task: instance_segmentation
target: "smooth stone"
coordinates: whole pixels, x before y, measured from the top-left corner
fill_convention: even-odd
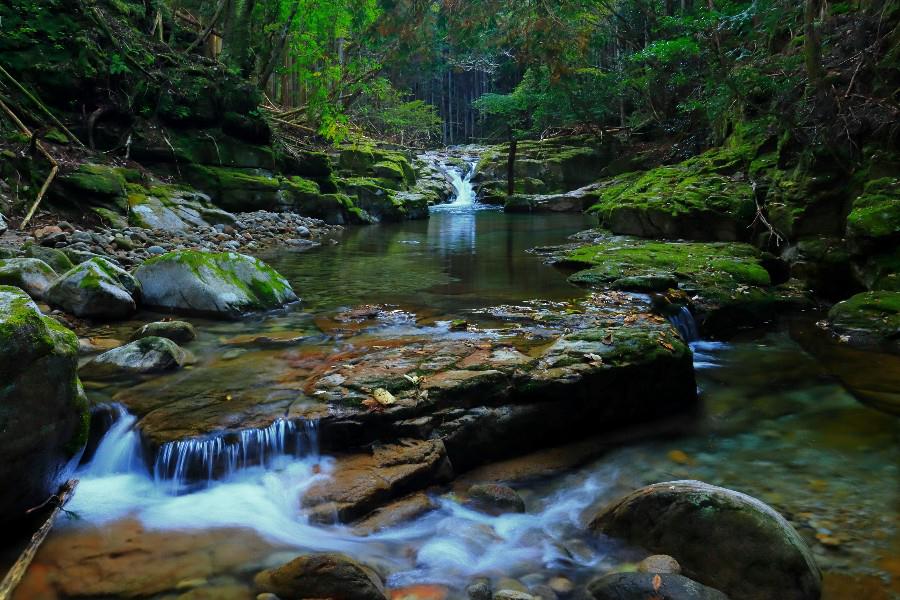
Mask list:
[[[534,600],[534,596],[528,593],[509,589],[500,589],[493,596],[493,600]]]
[[[152,245],[147,248],[146,251],[152,255],[161,255],[165,253],[165,249],[160,246],[156,245]]]
[[[684,576],[671,574],[634,573],[613,573],[594,580],[588,584],[588,590],[596,600],[728,600],[728,596],[717,590],[703,585]]]
[[[318,553],[298,557],[290,562],[275,569],[260,572],[254,580],[261,591],[273,593],[286,600],[306,598],[333,598],[343,600],[387,600],[383,584],[378,575],[370,568],[345,555],[337,553]]]
[[[492,593],[490,580],[486,578],[480,578],[471,582],[466,588],[466,592],[470,600],[492,600]]]
[[[146,324],[141,327],[131,335],[130,341],[135,341],[143,338],[152,337],[159,337],[168,339],[176,343],[187,343],[197,338],[196,330],[190,323],[183,321],[160,321]]]
[[[477,484],[470,487],[467,493],[468,497],[466,506],[489,514],[496,515],[507,513],[525,513],[525,502],[518,493],[510,487],[498,484]]]
[[[642,560],[638,565],[637,570],[641,572],[664,574],[681,574],[681,567],[675,558],[667,555],[652,555]]]
[[[157,373],[176,370],[183,366],[187,358],[185,351],[172,341],[168,339],[159,337],[146,337],[103,353],[82,367],[81,374],[86,377],[101,377],[123,372],[135,374]]]
[[[47,264],[39,259],[31,258],[13,258],[0,261],[0,285],[8,285],[20,288],[35,300],[44,300],[50,287],[58,278],[56,272]]]
[[[564,577],[554,577],[549,580],[548,584],[553,591],[560,595],[564,596],[570,594],[575,588],[574,582]]]
[[[777,512],[759,500],[742,493],[696,481],[673,481],[650,485],[635,491],[599,513],[590,523],[591,530],[644,548],[652,552],[669,555],[676,558],[686,576],[734,597],[749,600],[767,600],[773,598],[788,600],[818,600],[821,594],[821,574],[809,548],[794,528]]]
[[[60,250],[33,244],[29,244],[24,249],[24,254],[26,257],[40,259],[49,265],[55,272],[59,274],[67,272],[75,266],[73,262]]]

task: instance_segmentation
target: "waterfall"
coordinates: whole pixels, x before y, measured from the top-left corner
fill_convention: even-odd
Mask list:
[[[159,450],[152,469],[155,482],[170,486],[173,492],[181,491],[192,482],[208,483],[216,479],[226,479],[242,469],[257,465],[270,466],[278,459],[286,457],[318,456],[318,420],[304,420],[302,428],[298,428],[296,423],[287,419],[278,419],[268,427],[242,430],[231,434],[199,439],[190,439],[166,443]]]
[[[122,405],[116,403],[113,407],[115,415],[115,421],[102,439],[85,471],[88,476],[104,476],[108,475],[133,472],[142,467],[140,434],[134,426],[137,420],[135,416],[130,414]]]
[[[689,309],[685,306],[681,306],[678,312],[669,316],[669,320],[676,328],[685,342],[690,343],[698,341],[700,338],[699,330],[695,320]]]
[[[462,170],[455,168],[449,170],[451,182],[455,192],[454,200],[449,204],[458,206],[475,204],[475,193],[471,180],[475,173],[476,164],[473,162],[469,162],[467,172],[463,173]]]

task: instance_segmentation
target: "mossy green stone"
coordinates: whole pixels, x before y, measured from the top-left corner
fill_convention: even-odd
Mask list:
[[[900,235],[900,179],[893,177],[886,177],[870,181],[865,186],[864,191],[853,203],[852,209],[847,218],[847,234],[851,237],[864,240],[879,241],[891,239]]]

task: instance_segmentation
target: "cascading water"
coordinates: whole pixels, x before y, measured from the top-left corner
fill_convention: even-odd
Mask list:
[[[112,425],[100,442],[91,461],[84,472],[88,475],[95,477],[110,475],[120,473],[128,473],[143,468],[141,452],[140,434],[134,427],[137,420],[135,416],[128,413],[124,406],[117,404],[112,407],[115,419]]]
[[[465,172],[457,168],[453,168],[449,170],[451,182],[455,192],[455,198],[451,204],[460,206],[471,205],[475,204],[476,198],[473,186],[471,180],[475,173],[476,162],[469,162]]]
[[[685,306],[681,306],[678,312],[669,316],[669,320],[676,328],[685,342],[690,343],[697,342],[700,338],[699,329],[695,320],[689,309]]]

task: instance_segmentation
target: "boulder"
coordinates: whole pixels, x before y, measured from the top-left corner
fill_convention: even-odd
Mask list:
[[[719,591],[677,574],[657,574],[632,572],[630,573],[614,573],[596,579],[589,583],[588,590],[595,600],[728,600],[728,596]]]
[[[468,497],[466,505],[479,511],[494,515],[506,513],[525,513],[525,502],[518,493],[508,486],[497,484],[477,484],[470,487],[467,493]]]
[[[24,255],[29,258],[39,259],[46,263],[57,273],[65,273],[75,266],[65,253],[55,248],[46,247],[35,244],[29,244],[24,249]]]
[[[672,481],[648,486],[634,492],[598,514],[589,525],[592,530],[677,559],[685,576],[717,589],[738,600],[761,600],[773,598],[788,600],[815,600],[821,595],[821,574],[809,549],[796,531],[782,516],[759,500],[738,492],[696,481]]]
[[[144,304],[160,309],[225,318],[236,318],[249,311],[278,308],[297,299],[289,283],[273,269],[258,259],[235,253],[209,253],[193,251],[180,251],[165,254],[149,259],[134,272],[141,285]]]
[[[639,572],[660,574],[681,574],[681,568],[678,562],[673,557],[666,555],[659,554],[647,557],[638,564],[637,569]]]
[[[149,337],[156,337],[165,338],[176,343],[186,343],[196,339],[197,335],[195,329],[190,323],[183,321],[159,321],[144,325],[132,334],[129,341],[135,341]]]
[[[14,258],[0,261],[0,285],[7,285],[17,287],[25,291],[28,295],[37,300],[44,300],[49,289],[58,277],[55,271],[43,261],[32,258]]]
[[[8,226],[6,221],[3,215],[1,213],[0,215],[0,235],[2,235],[8,230]]]
[[[11,520],[21,517],[26,510],[41,504],[70,476],[87,440],[89,420],[88,406],[77,376],[77,337],[50,317],[43,316],[37,306],[22,290],[0,285],[0,433],[0,521]]]
[[[130,274],[105,259],[96,257],[82,263],[65,273],[48,291],[47,300],[52,305],[79,317],[86,317],[115,319],[126,318],[136,311],[135,295],[140,291],[137,282]]]
[[[272,592],[283,600],[298,600],[306,598],[331,598],[335,600],[386,600],[384,585],[375,571],[345,555],[336,553],[317,553],[298,557],[290,562],[277,568],[260,572],[255,578],[255,583],[262,592]]]
[[[900,354],[900,292],[888,291],[877,291],[858,294],[833,306],[828,315],[831,329],[853,346],[864,348],[878,349]]]
[[[146,337],[120,347],[104,352],[82,367],[82,376],[95,378],[123,373],[134,374],[144,374],[165,372],[180,369],[184,364],[187,357],[186,352],[174,342],[168,339],[160,337]]]

